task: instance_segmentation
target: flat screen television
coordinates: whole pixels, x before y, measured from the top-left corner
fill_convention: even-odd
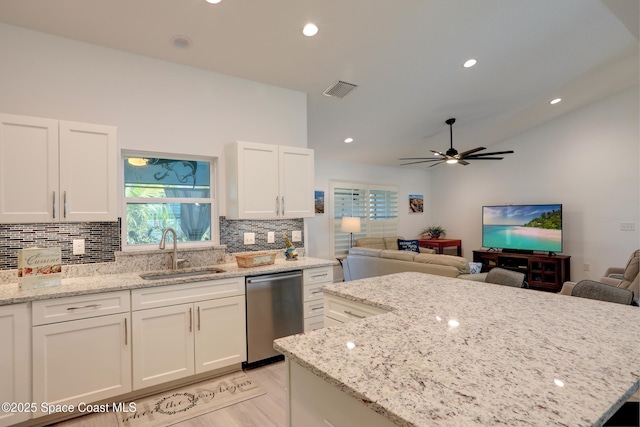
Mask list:
[[[558,253],[562,251],[563,236],[562,225],[562,204],[540,204],[536,205],[515,205],[483,206],[482,213],[482,246],[491,249],[501,249],[505,252],[513,252],[532,253],[536,251]]]

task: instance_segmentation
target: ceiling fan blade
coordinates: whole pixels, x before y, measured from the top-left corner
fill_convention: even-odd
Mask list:
[[[433,158],[429,158],[421,157],[419,158],[400,158],[397,160],[440,160],[442,159]]]
[[[412,162],[406,163],[402,163],[401,166],[403,165],[407,165],[423,163],[432,162],[436,161],[439,162],[444,161],[440,159],[430,159],[428,160],[423,160]]]
[[[465,166],[469,164],[467,161],[460,159],[459,161],[458,159],[458,164],[465,165]]]
[[[445,162],[447,160],[443,160],[439,161],[440,162],[434,164],[428,167],[433,167],[437,165]]]
[[[475,154],[471,156],[467,156],[472,158],[475,157],[487,156],[494,155],[507,154],[511,154],[515,152],[512,150],[508,150],[510,151],[489,152],[487,153]]]
[[[484,147],[478,147],[461,153],[459,153],[459,155],[462,159],[463,158],[469,155],[482,150],[487,149]]]
[[[502,157],[467,157],[466,160],[501,160],[504,158]]]
[[[443,153],[438,151],[432,150],[430,150],[431,152],[443,157],[446,157],[446,154]]]

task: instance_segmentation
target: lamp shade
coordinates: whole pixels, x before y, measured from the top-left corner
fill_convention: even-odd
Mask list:
[[[361,224],[360,217],[342,217],[341,226],[341,232],[357,233],[361,231]]]

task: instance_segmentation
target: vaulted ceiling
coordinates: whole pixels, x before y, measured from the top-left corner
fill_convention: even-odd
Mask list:
[[[445,151],[449,143],[449,129],[444,120],[455,116],[454,144],[459,151],[481,145],[488,147],[518,133],[598,99],[639,83],[638,26],[640,19],[638,0],[516,0],[225,0],[213,5],[203,0],[0,0],[0,21],[64,37],[261,82],[308,93],[308,144],[320,158],[393,166],[399,166],[398,157],[430,156],[430,149]],[[337,80],[359,85],[342,99],[324,96],[322,92]],[[314,22],[320,29],[315,37],[306,37],[300,32],[306,22]],[[174,35],[190,41],[189,47],[175,47]],[[477,65],[467,70],[461,66],[468,58],[477,58]],[[562,97],[560,104],[549,105],[550,99]],[[350,145],[343,142],[349,136],[355,139]]]

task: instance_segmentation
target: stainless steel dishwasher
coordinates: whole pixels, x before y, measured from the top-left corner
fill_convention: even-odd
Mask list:
[[[284,358],[273,349],[273,340],[278,338],[303,332],[302,273],[299,269],[288,272],[246,277],[246,316],[247,338],[247,361],[242,367],[253,367]]]

